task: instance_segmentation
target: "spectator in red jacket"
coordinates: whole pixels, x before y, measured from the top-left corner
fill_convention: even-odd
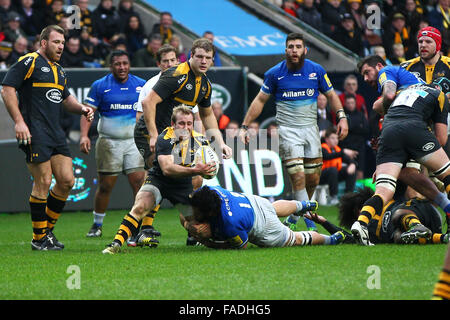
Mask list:
[[[344,85],[343,91],[339,96],[340,99],[343,106],[345,103],[345,99],[346,95],[354,95],[356,98],[356,109],[363,112],[367,120],[368,118],[368,113],[365,100],[363,96],[357,93],[358,87],[358,81],[356,76],[352,74],[349,74],[344,80]],[[336,124],[336,116],[334,112],[332,114],[333,119],[333,123]]]

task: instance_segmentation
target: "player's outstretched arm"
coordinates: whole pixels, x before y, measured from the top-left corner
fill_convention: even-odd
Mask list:
[[[247,133],[247,126],[260,115],[266,103],[269,99],[270,95],[260,91],[251,103],[249,108],[243,120],[241,128],[239,132],[239,136],[242,142],[246,144],[249,142],[249,137]]]
[[[199,111],[200,117],[206,130],[206,135],[211,138],[214,137],[214,141],[219,144],[219,145],[224,157],[227,159],[231,158],[232,154],[232,149],[226,145],[224,141],[221,133],[218,127],[217,120],[212,110],[211,106],[207,107],[199,107]]]
[[[94,111],[92,108],[82,104],[78,102],[74,96],[73,95],[69,95],[64,101],[63,99],[63,104],[67,111],[77,114],[82,115],[84,115],[88,121],[92,121],[94,117]]]

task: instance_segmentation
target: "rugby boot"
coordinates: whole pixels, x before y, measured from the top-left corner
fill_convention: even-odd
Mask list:
[[[401,234],[400,239],[405,243],[415,243],[421,238],[428,240],[431,238],[432,233],[430,229],[421,224],[415,224],[407,231]]]
[[[112,242],[111,244],[107,245],[107,247],[101,252],[104,254],[109,254],[111,255],[116,254],[120,252],[121,246],[116,242]]]
[[[370,242],[368,230],[366,226],[362,225],[359,221],[355,221],[351,228],[351,231],[357,243],[362,244],[360,245],[370,246],[374,245],[374,244]]]
[[[63,249],[59,247],[54,244],[51,238],[47,235],[40,240],[32,240],[31,243],[32,250],[45,251],[56,251],[61,250]]]
[[[86,235],[86,237],[101,237],[102,235],[102,227],[97,225],[94,223]]]

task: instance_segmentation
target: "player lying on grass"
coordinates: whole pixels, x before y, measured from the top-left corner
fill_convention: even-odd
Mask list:
[[[442,234],[442,219],[440,213],[429,200],[417,198],[413,198],[405,201],[398,201],[392,200],[385,205],[381,215],[375,215],[368,225],[369,235],[370,242],[375,244],[390,243],[402,244],[403,243],[421,243],[419,244],[431,243],[436,244],[449,242],[450,233]],[[340,199],[339,208],[339,222],[342,227],[349,229],[357,219],[365,201],[375,194],[372,189],[366,187],[360,189],[356,192],[346,194]],[[344,232],[346,236],[345,243],[357,243],[351,234],[331,223],[325,218],[314,213],[306,215],[316,222],[322,225],[328,232],[333,233],[340,231]]]
[[[339,231],[330,236],[320,234],[314,231],[306,231],[294,232],[280,221],[279,217],[285,217],[291,214],[303,215],[306,211],[316,210],[318,206],[316,201],[281,200],[270,203],[267,199],[254,195],[245,195],[241,193],[231,192],[220,187],[205,186],[193,193],[192,200],[193,215],[194,220],[184,222],[185,228],[200,242],[206,246],[220,249],[237,248],[241,249],[246,248],[249,242],[261,247],[274,247],[314,245],[333,245],[341,243],[345,238],[344,233]]]

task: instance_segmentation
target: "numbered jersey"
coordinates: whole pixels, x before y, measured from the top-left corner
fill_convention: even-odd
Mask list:
[[[221,200],[221,212],[218,218],[210,222],[214,240],[226,241],[233,247],[243,247],[248,241],[248,234],[253,227],[254,223],[254,211],[248,198],[243,193],[232,192],[217,186],[209,188],[215,191],[219,196]]]
[[[447,116],[449,109],[449,103],[444,93],[430,85],[426,84],[412,85],[399,93],[390,107],[385,118],[385,124],[392,120],[404,118],[410,120],[416,120],[428,122],[447,124]]]

